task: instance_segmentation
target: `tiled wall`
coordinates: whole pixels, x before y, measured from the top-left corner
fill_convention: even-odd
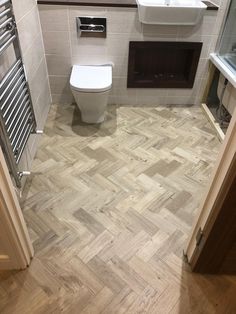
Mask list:
[[[35,113],[37,121],[38,129],[43,129],[47,116],[51,101],[51,97],[46,63],[45,58],[45,54],[39,17],[37,4],[35,0],[12,0],[14,12],[16,19],[17,25],[23,57],[23,60],[25,65]],[[36,135],[32,135],[30,138],[23,155],[21,159],[20,170],[30,170],[32,162],[35,155],[40,136]]]
[[[69,86],[69,78],[72,64],[100,64],[112,61],[115,65],[113,77],[113,87],[110,98],[110,103],[133,105],[183,104],[197,104],[200,102],[206,82],[209,64],[208,61],[209,53],[214,50],[227,0],[225,0],[219,11],[206,11],[204,18],[201,24],[195,27],[185,26],[165,26],[143,25],[139,22],[138,18],[137,9],[66,6],[60,6],[40,5],[39,9],[45,47],[51,89],[53,101],[63,103],[72,101],[72,97]],[[126,89],[127,76],[128,54],[128,44],[130,40],[144,41],[142,40],[161,41],[192,41],[203,42],[203,48],[199,65],[195,84],[193,89]],[[76,16],[107,16],[108,30],[107,39],[93,38],[78,38],[76,31]]]

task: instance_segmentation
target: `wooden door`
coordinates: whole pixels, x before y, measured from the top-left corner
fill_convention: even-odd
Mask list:
[[[23,269],[27,267],[30,263],[31,258],[33,257],[33,248],[31,244],[27,229],[19,204],[7,167],[2,151],[0,146],[0,269]]]
[[[236,110],[235,110],[219,155],[212,178],[201,206],[199,210],[199,214],[191,234],[186,252],[187,259],[193,271],[205,273],[215,273],[219,272],[226,256],[236,242]]]

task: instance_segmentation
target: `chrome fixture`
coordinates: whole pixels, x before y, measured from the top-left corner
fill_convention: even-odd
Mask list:
[[[41,135],[45,132],[42,130],[37,130],[36,129],[35,134],[40,135]]]
[[[22,61],[17,29],[12,9],[12,4],[10,0],[2,0],[0,3],[0,55],[1,57],[10,46],[14,48],[15,59],[10,67],[0,82],[0,144],[2,148],[8,165],[9,171],[15,181],[17,187],[21,188],[21,177],[30,173],[26,171],[19,171],[18,166],[25,147],[29,138],[32,133],[38,133],[32,102],[24,66]]]
[[[25,176],[30,176],[31,174],[32,173],[28,171],[24,171],[22,172],[18,172],[18,177],[19,175],[20,179]]]
[[[107,25],[106,18],[96,17],[77,17],[76,19],[77,23],[77,27],[78,35],[84,37],[95,37],[106,38]]]

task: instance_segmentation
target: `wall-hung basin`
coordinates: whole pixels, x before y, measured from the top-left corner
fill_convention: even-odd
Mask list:
[[[143,23],[148,24],[173,25],[195,25],[199,23],[202,17],[207,6],[199,0],[136,0],[138,5],[139,16],[139,20]]]

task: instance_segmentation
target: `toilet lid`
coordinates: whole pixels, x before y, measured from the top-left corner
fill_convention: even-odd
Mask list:
[[[105,66],[88,66],[76,65],[78,66],[73,66],[70,82],[71,88],[77,90],[77,91],[90,92],[102,92],[107,90],[111,88],[112,84],[112,66],[109,65]]]

